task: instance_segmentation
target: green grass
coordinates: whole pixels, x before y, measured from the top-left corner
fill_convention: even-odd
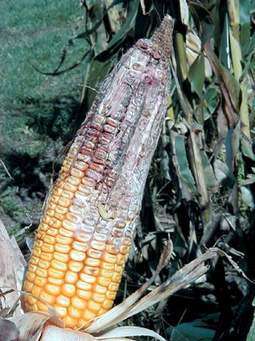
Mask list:
[[[35,224],[37,219],[39,206],[35,209],[33,202],[42,203],[50,178],[53,163],[63,147],[70,139],[76,126],[74,122],[77,118],[74,114],[79,101],[83,77],[84,64],[69,72],[56,77],[42,75],[34,69],[33,65],[44,72],[52,72],[59,63],[62,52],[72,37],[83,29],[82,12],[79,1],[69,0],[56,1],[52,0],[37,1],[32,0],[11,1],[0,1],[0,11],[1,15],[0,28],[0,121],[0,156],[11,173],[13,181],[6,175],[4,169],[0,165],[0,214],[3,219],[7,218],[8,226],[13,228],[25,226],[27,213]],[[85,50],[85,40],[75,40],[73,45],[69,47],[63,68],[67,68],[79,60]],[[34,182],[37,187],[31,192]]]
[[[0,103],[5,106],[8,101],[15,101],[20,98],[39,96],[55,95],[66,94],[70,89],[67,85],[74,77],[79,84],[81,80],[81,70],[76,70],[56,79],[52,77],[47,77],[36,72],[31,64],[38,66],[42,71],[50,71],[54,69],[58,63],[63,47],[65,47],[69,39],[78,25],[82,14],[79,5],[79,1],[65,0],[60,2],[56,1],[44,1],[22,0],[18,1],[0,2],[0,13],[2,13],[0,27],[1,32],[0,39],[0,52],[2,63],[0,67],[1,82],[0,89]],[[84,50],[84,41],[77,41],[66,61],[67,65],[71,65]]]

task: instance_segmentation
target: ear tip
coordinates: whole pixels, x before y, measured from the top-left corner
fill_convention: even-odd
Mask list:
[[[153,43],[156,47],[167,60],[170,56],[172,49],[172,40],[174,25],[174,20],[170,15],[166,15],[159,26],[154,33],[151,39]]]

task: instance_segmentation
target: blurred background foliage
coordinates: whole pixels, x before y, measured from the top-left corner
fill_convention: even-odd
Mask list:
[[[179,268],[200,254],[207,248],[215,245],[223,249],[238,265],[234,268],[220,259],[208,276],[184,291],[133,319],[130,323],[152,328],[170,340],[255,340],[255,322],[252,323],[255,273],[254,258],[255,228],[254,218],[255,160],[255,118],[254,114],[255,58],[255,6],[253,0],[188,0],[108,0],[58,1],[11,0],[0,2],[0,53],[2,62],[0,66],[0,216],[25,253],[29,255],[29,246],[40,217],[43,203],[48,190],[55,178],[70,142],[91,104],[101,81],[125,51],[139,38],[149,37],[167,12],[176,20],[173,40],[174,52],[171,59],[172,81],[169,87],[169,106],[161,137],[151,168],[146,187],[141,215],[141,225],[138,229],[134,247],[127,265],[118,300],[122,299],[142,284],[155,270],[162,246],[168,238],[172,240],[174,253],[170,264],[157,279],[157,285],[165,280]]]

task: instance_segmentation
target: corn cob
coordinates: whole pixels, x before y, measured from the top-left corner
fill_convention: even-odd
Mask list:
[[[23,287],[26,294],[23,298],[22,304],[25,311],[38,311],[47,312],[49,307],[53,308],[64,322],[66,327],[79,328],[89,325],[93,319],[111,308],[118,288],[140,210],[144,187],[150,164],[159,137],[162,124],[167,108],[168,59],[171,46],[172,21],[168,15],[150,40],[140,40],[127,52],[102,84],[98,94],[65,159],[58,178],[48,199],[44,213],[38,228]]]

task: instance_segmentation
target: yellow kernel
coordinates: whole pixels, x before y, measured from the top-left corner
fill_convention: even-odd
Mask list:
[[[42,251],[51,253],[52,252],[54,251],[54,245],[50,244],[49,244],[45,242],[42,246],[42,248],[41,246]]]
[[[48,271],[46,269],[42,269],[38,267],[35,272],[37,276],[38,276],[42,277],[47,278],[48,274]]]
[[[33,255],[40,258],[41,252],[41,248],[37,247],[33,247]]]
[[[64,282],[64,280],[62,279],[52,277],[48,277],[48,279],[47,277],[48,283],[53,284],[59,286],[61,286]]]
[[[67,271],[65,275],[65,282],[70,283],[75,283],[78,279],[79,278],[77,272]]]
[[[77,191],[77,186],[75,185],[73,185],[69,183],[65,183],[64,188],[66,190],[70,192],[75,193],[76,189]]]
[[[109,253],[104,253],[103,258],[104,261],[108,263],[112,263],[112,264],[116,263],[117,258],[116,256]]]
[[[79,261],[80,262],[84,260],[86,256],[84,252],[82,252],[75,250],[71,250],[70,254],[69,254],[71,259],[75,261]]]
[[[92,285],[81,280],[77,281],[76,285],[78,289],[81,289],[83,291],[88,291],[92,290]],[[77,292],[78,294],[78,291]]]
[[[64,271],[68,270],[67,269],[67,267],[66,263],[61,262],[54,259],[51,262],[52,267],[57,270]]]
[[[98,259],[87,257],[89,258],[86,258],[84,263],[89,266],[96,267],[98,266],[99,268],[100,264],[100,259]]]
[[[36,303],[37,301],[33,296],[29,295],[28,295],[26,299],[29,304],[32,305]]]
[[[112,278],[113,273],[114,272],[110,271],[104,269],[101,269],[100,271],[100,275],[104,278]]]
[[[86,243],[86,242],[90,241],[90,240],[92,236],[92,235],[81,231],[77,231],[75,234],[75,238],[77,241]]]
[[[92,297],[95,302],[100,303],[104,302],[105,298],[105,295],[97,293],[94,293]]]
[[[107,278],[103,277],[100,276],[97,281],[98,284],[106,287],[111,283],[111,280]]]
[[[55,296],[59,294],[60,292],[60,287],[52,284],[47,284],[45,287],[45,289],[47,292],[48,293]]]
[[[91,321],[92,320],[96,317],[96,314],[91,311],[86,309],[83,314],[83,318],[87,321]]]
[[[78,186],[80,184],[81,180],[78,178],[74,176],[69,176],[67,180],[67,184],[68,183],[74,186]]]
[[[74,241],[72,245],[73,249],[76,249],[74,250],[85,252],[88,248],[89,247],[88,243],[84,243],[76,241]]]
[[[62,287],[62,292],[65,296],[70,297],[74,296],[75,292],[75,286],[73,284],[65,283]]]
[[[44,291],[43,290],[40,294],[40,298],[44,304],[44,302],[46,302],[51,305],[54,304],[55,300],[55,296],[53,296]]]
[[[100,265],[101,268],[107,271],[114,271],[115,269],[115,265],[110,263],[104,262],[102,261]]]
[[[70,205],[70,199],[62,196],[58,199],[57,204],[65,208],[68,208]]]
[[[62,213],[55,212],[54,217],[61,221],[63,221],[64,217],[64,214]]]
[[[110,310],[113,304],[113,301],[107,299],[103,302],[102,306],[103,308],[108,310],[109,308]]]
[[[77,322],[78,324],[77,325],[79,329],[83,329],[88,326],[89,323],[83,319],[79,319]]]
[[[58,206],[60,205],[56,206],[54,216],[56,216],[56,212],[57,213],[62,215],[67,213],[68,212],[68,208],[66,208],[62,206]]]
[[[89,275],[96,276],[100,275],[99,274],[99,268],[95,267],[86,266],[83,268],[83,272]]]
[[[43,287],[47,282],[47,278],[45,278],[37,276],[35,279],[34,284],[40,287]]]
[[[91,298],[92,294],[92,292],[90,291],[83,290],[81,289],[77,289],[77,295],[81,298],[87,301],[88,300]]]
[[[37,266],[33,264],[32,265],[30,261],[29,266],[29,271],[33,272],[34,274],[37,268]]]
[[[126,257],[125,255],[119,254],[117,256],[117,264],[119,265],[123,265],[125,263]]]
[[[71,172],[71,175],[75,177],[82,178],[84,175],[84,173],[80,170],[76,168],[72,168],[70,174]]]
[[[56,251],[61,253],[65,253],[65,254],[70,252],[71,247],[68,245],[64,245],[64,243],[56,243],[55,245],[55,249]]]
[[[67,315],[67,308],[64,307],[60,305],[61,306],[57,305],[54,305],[54,308],[59,316],[63,318],[64,317]]]
[[[112,277],[112,281],[118,283],[121,281],[121,276],[122,278],[121,274],[117,273],[114,273]]]
[[[59,252],[54,252],[54,256],[53,254],[54,259],[58,260],[59,261],[64,263],[68,262],[69,258],[68,254],[66,254]]]
[[[83,267],[83,263],[82,262],[78,262],[76,261],[70,260],[68,264],[68,268],[72,271],[76,272],[80,272],[81,271]]]
[[[87,304],[87,302],[83,299],[80,298],[76,296],[74,296],[71,300],[72,305],[76,308],[79,309],[83,310],[84,309],[86,308]]]
[[[36,274],[30,271],[28,271],[26,275],[27,280],[30,280],[28,281],[33,282],[35,278],[36,275],[34,275]]]
[[[58,229],[54,228],[49,228],[47,232],[47,234],[54,237],[55,236],[58,234]]]
[[[96,277],[92,276],[89,275],[84,273],[80,273],[80,276],[81,280],[87,283],[95,283],[96,281]]]
[[[35,297],[39,297],[42,290],[41,288],[35,285],[34,285],[32,289],[32,295]]]
[[[100,310],[101,306],[100,304],[95,302],[96,301],[91,300],[89,301],[88,302],[88,309],[93,312],[96,313]]]
[[[97,250],[100,250],[101,251],[105,249],[105,243],[100,241],[94,240],[92,240],[91,243],[91,247]]]
[[[98,313],[98,317],[99,316],[103,315],[106,311],[107,313],[107,311],[108,310],[101,308]]]
[[[73,199],[74,193],[70,191],[64,190],[62,193],[62,195],[63,197],[69,199],[67,200],[71,201],[72,197]]]
[[[32,264],[37,265],[39,261],[39,258],[34,256],[33,255],[30,259],[30,264]]]
[[[63,279],[65,275],[65,273],[64,272],[57,269],[51,267],[48,271],[48,275],[51,277],[55,278],[56,279]]]
[[[34,285],[33,283],[27,280],[26,280],[24,284],[24,291],[28,292],[32,292],[31,291]]]
[[[38,300],[37,302],[38,310],[44,312],[48,312],[48,306],[47,305],[43,303]]]
[[[47,261],[40,259],[40,261],[38,263],[38,267],[40,267],[42,269],[48,269],[50,265],[50,263],[51,262]]]
[[[64,323],[65,321],[65,327],[68,328],[75,328],[77,324],[77,320],[67,315],[65,318]]]
[[[119,265],[115,264],[114,271],[117,272],[122,273],[123,269],[123,265]]]
[[[53,254],[51,253],[42,252],[40,258],[46,261],[51,261],[53,257]]]
[[[81,317],[82,312],[78,309],[72,306],[69,306],[68,311],[69,315],[74,318],[76,318],[76,319]]]
[[[108,286],[108,290],[113,291],[117,291],[118,289],[118,284],[116,283],[112,283]]]
[[[70,231],[74,231],[77,227],[77,224],[73,222],[72,222],[69,220],[65,219],[63,222],[63,226],[66,230]],[[70,214],[69,212],[68,214]]]
[[[103,286],[96,284],[94,287],[94,291],[97,293],[101,294],[105,294],[107,292],[107,288]]]
[[[47,226],[49,225],[43,222],[41,223],[40,223],[38,228],[38,232],[41,231],[47,231],[49,227]]]
[[[60,295],[56,297],[56,303],[60,305],[60,306],[67,307],[70,305],[70,301],[71,302],[69,297],[62,295]]]
[[[102,251],[97,250],[90,248],[87,253],[89,257],[95,258],[98,259],[102,256],[102,253],[103,255]]]
[[[73,237],[73,232],[64,228],[60,228],[59,230],[59,234],[62,236],[71,238],[69,237]]]
[[[111,254],[115,254],[114,255],[118,254],[119,250],[113,245],[112,244],[108,244],[106,247],[106,251]]]
[[[71,244],[73,240],[74,239],[66,236],[65,236],[58,234],[60,235],[57,235],[56,239],[56,243],[64,244],[66,246],[69,244]]]
[[[49,233],[49,231],[50,229],[53,234],[54,232],[54,237],[57,233],[57,229],[61,227],[62,225],[62,221],[58,219],[57,219],[54,217],[52,217],[50,223],[48,224],[52,227],[48,230],[47,229],[47,233],[50,234],[52,233]]]
[[[109,291],[107,291],[106,296],[108,299],[113,300],[115,299],[117,292]]]

